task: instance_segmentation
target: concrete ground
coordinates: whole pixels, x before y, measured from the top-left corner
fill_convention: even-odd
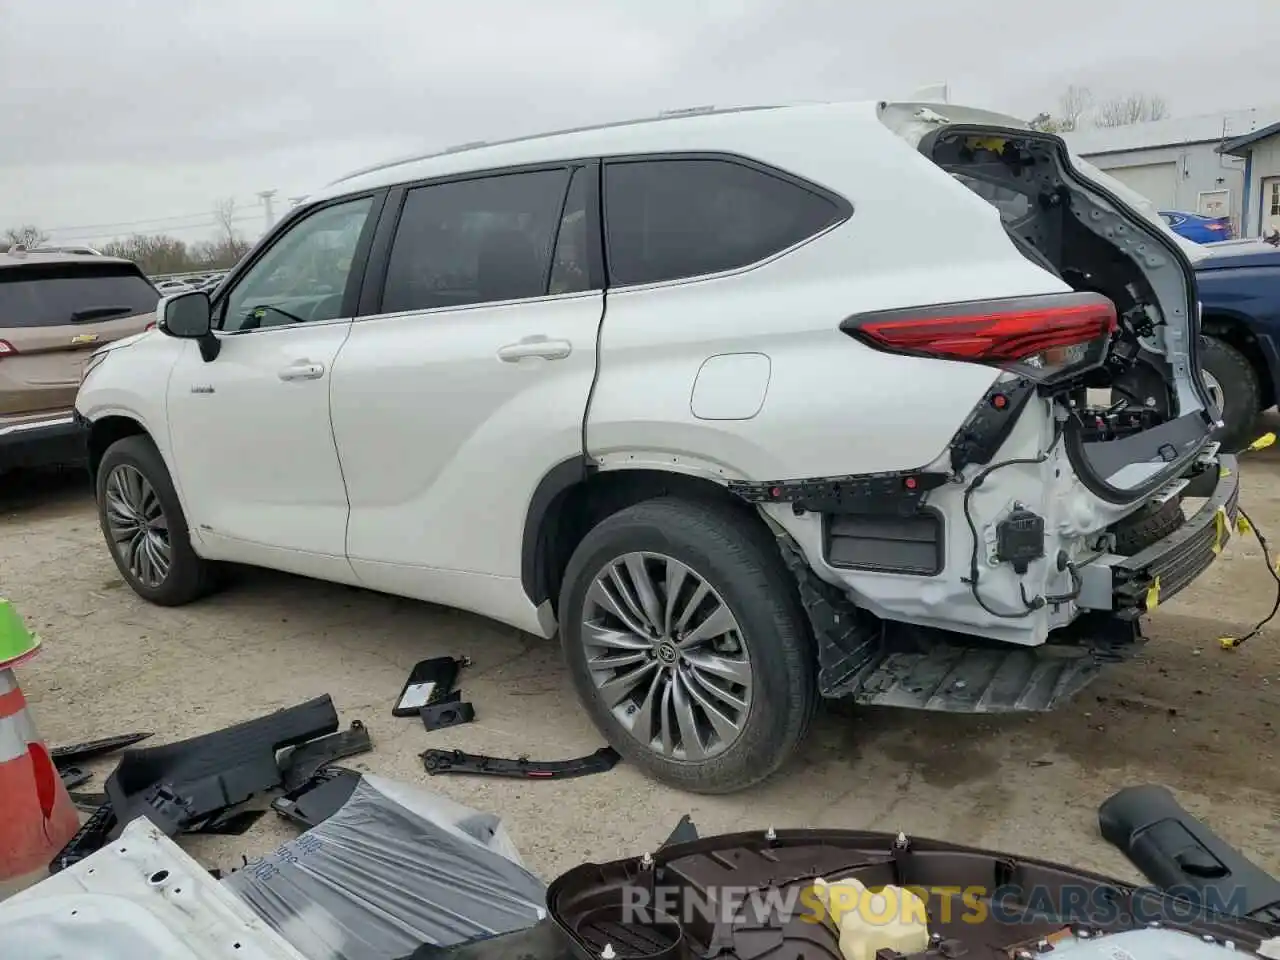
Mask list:
[[[558,759],[588,753],[603,743],[578,707],[555,645],[461,612],[266,572],[249,573],[228,591],[185,609],[147,606],[123,584],[102,542],[87,484],[72,475],[0,479],[0,587],[45,639],[45,651],[19,674],[41,731],[52,745],[138,730],[155,731],[154,743],[199,734],[325,693],[331,693],[345,722],[361,718],[370,729],[376,750],[355,762],[362,769],[421,784],[502,816],[528,864],[547,879],[582,861],[635,854],[657,845],[686,812],[704,833],[750,828],[816,826],[899,830],[1053,859],[1137,880],[1128,863],[1097,836],[1096,807],[1112,791],[1130,784],[1158,781],[1264,867],[1280,874],[1280,779],[1276,727],[1280,722],[1280,621],[1234,653],[1218,649],[1219,636],[1245,631],[1271,609],[1276,589],[1254,540],[1236,537],[1208,574],[1150,618],[1145,655],[1111,671],[1069,706],[1049,715],[1000,719],[826,708],[798,756],[782,773],[754,792],[718,798],[687,795],[656,785],[623,764],[606,774],[557,783],[426,776],[417,755],[428,747],[455,747],[497,755]],[[429,733],[414,719],[392,719],[390,708],[414,662],[445,653],[474,658],[461,681],[479,716],[471,726]],[[296,833],[271,815],[239,838],[183,838],[184,846],[210,867],[232,868]],[[1280,447],[1244,463],[1242,504],[1263,531],[1280,540]],[[115,761],[94,767],[103,776]]]

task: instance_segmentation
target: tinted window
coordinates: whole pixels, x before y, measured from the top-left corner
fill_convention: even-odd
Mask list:
[[[125,264],[98,264],[80,265],[60,264],[0,269],[0,328],[41,327],[100,321],[152,312],[157,304],[160,295],[135,267]]]
[[[610,281],[620,284],[653,282],[712,273],[745,266],[772,255],[815,234],[842,218],[837,204],[785,179],[730,161],[698,159],[626,162],[607,165],[605,180],[605,204]]]
[[[336,319],[342,315],[342,306],[354,256],[373,202],[369,197],[320,209],[288,229],[236,284],[225,301],[221,329],[229,332]]]
[[[389,260],[381,311],[391,313],[542,296],[547,292],[552,255],[569,179],[567,169],[496,176],[418,187],[407,193]]]

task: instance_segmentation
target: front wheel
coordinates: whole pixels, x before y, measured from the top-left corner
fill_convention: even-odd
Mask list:
[[[114,442],[104,454],[96,474],[96,495],[101,528],[114,561],[124,579],[139,596],[159,606],[179,606],[205,595],[214,585],[214,566],[196,555],[190,543],[187,523],[164,460],[150,438],[136,434]]]
[[[568,565],[559,604],[561,642],[577,692],[604,737],[627,760],[661,782],[698,793],[726,793],[746,788],[775,772],[795,749],[811,717],[816,697],[813,655],[806,624],[791,579],[771,536],[750,517],[727,505],[664,497],[632,506],[604,520],[583,539]]]

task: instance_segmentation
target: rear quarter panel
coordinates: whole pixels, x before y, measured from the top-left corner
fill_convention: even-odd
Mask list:
[[[756,141],[720,145],[813,181],[844,196],[855,208],[848,221],[772,260],[738,272],[709,278],[609,291],[601,339],[600,376],[588,417],[587,451],[606,467],[659,467],[727,479],[773,480],[916,469],[934,461],[998,373],[991,367],[881,354],[840,333],[839,322],[853,314],[897,307],[1065,291],[1067,285],[1022,257],[1005,234],[996,210],[916,152],[868,113],[834,115],[829,122],[801,122]],[[764,354],[770,359],[767,390],[755,416],[733,421],[697,418],[690,401],[699,370],[710,357],[738,353]]]

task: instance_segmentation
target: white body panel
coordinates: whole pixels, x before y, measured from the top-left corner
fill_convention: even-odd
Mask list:
[[[177,476],[184,488],[188,525],[200,531],[204,556],[274,567],[301,574],[345,580],[352,578],[344,547],[348,511],[347,496],[329,419],[330,379],[334,362],[351,329],[350,321],[300,324],[220,336],[221,350],[215,362],[205,362],[195,342],[185,342],[169,379],[167,412]]]
[[[541,629],[519,579],[525,516],[535,487],[553,465],[581,454],[583,420],[595,370],[596,343],[604,297],[598,292],[518,302],[370,317],[356,323],[335,367],[332,388],[333,430],[341,455],[351,509],[346,549],[361,580],[370,587],[487,613],[530,630]],[[527,341],[529,357],[500,359],[501,350]],[[545,351],[532,338],[545,338]]]

